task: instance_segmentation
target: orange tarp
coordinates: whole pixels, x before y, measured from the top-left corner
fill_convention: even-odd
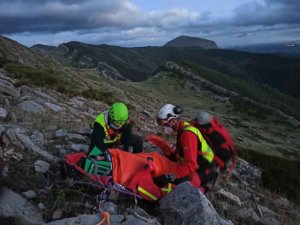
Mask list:
[[[175,168],[179,165],[176,163],[171,161],[162,155],[156,152],[142,153],[135,154],[123,151],[119,149],[109,149],[112,158],[113,166],[113,179],[115,183],[119,183],[133,190],[137,187],[130,187],[132,186],[131,182],[135,175],[140,171],[144,170],[144,168],[147,163],[147,158],[151,157],[153,160],[154,169],[153,176],[158,176],[163,175],[169,173],[175,173]]]

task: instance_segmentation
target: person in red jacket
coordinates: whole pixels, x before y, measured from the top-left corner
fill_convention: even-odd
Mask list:
[[[158,124],[162,126],[165,134],[169,135],[176,134],[177,141],[175,147],[166,151],[166,156],[170,159],[179,163],[174,177],[175,181],[184,179],[182,178],[188,177],[193,186],[198,186],[204,193],[206,183],[212,179],[213,164],[214,155],[213,151],[204,138],[201,133],[198,129],[182,119],[181,120],[180,114],[182,114],[183,110],[180,106],[176,106],[172,104],[166,104],[161,107],[157,115],[157,120]]]

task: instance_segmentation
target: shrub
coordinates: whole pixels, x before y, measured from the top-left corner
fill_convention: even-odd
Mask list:
[[[280,193],[284,193],[291,200],[296,202],[300,202],[300,192],[299,194],[300,186],[300,161],[293,161],[282,157],[269,155],[256,151],[237,146],[239,156],[245,159],[261,169],[262,171],[262,178],[263,186],[270,190]]]

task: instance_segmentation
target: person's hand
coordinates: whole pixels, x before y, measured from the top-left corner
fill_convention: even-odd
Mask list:
[[[176,178],[175,174],[166,174],[164,175],[163,175],[156,177],[153,178],[154,182],[157,186],[162,187],[171,182],[175,180]]]

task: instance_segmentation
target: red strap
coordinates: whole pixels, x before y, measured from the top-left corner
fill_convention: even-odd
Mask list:
[[[217,164],[222,168],[224,168],[225,165],[223,160],[221,160],[215,153],[214,158],[214,162],[215,160]]]

